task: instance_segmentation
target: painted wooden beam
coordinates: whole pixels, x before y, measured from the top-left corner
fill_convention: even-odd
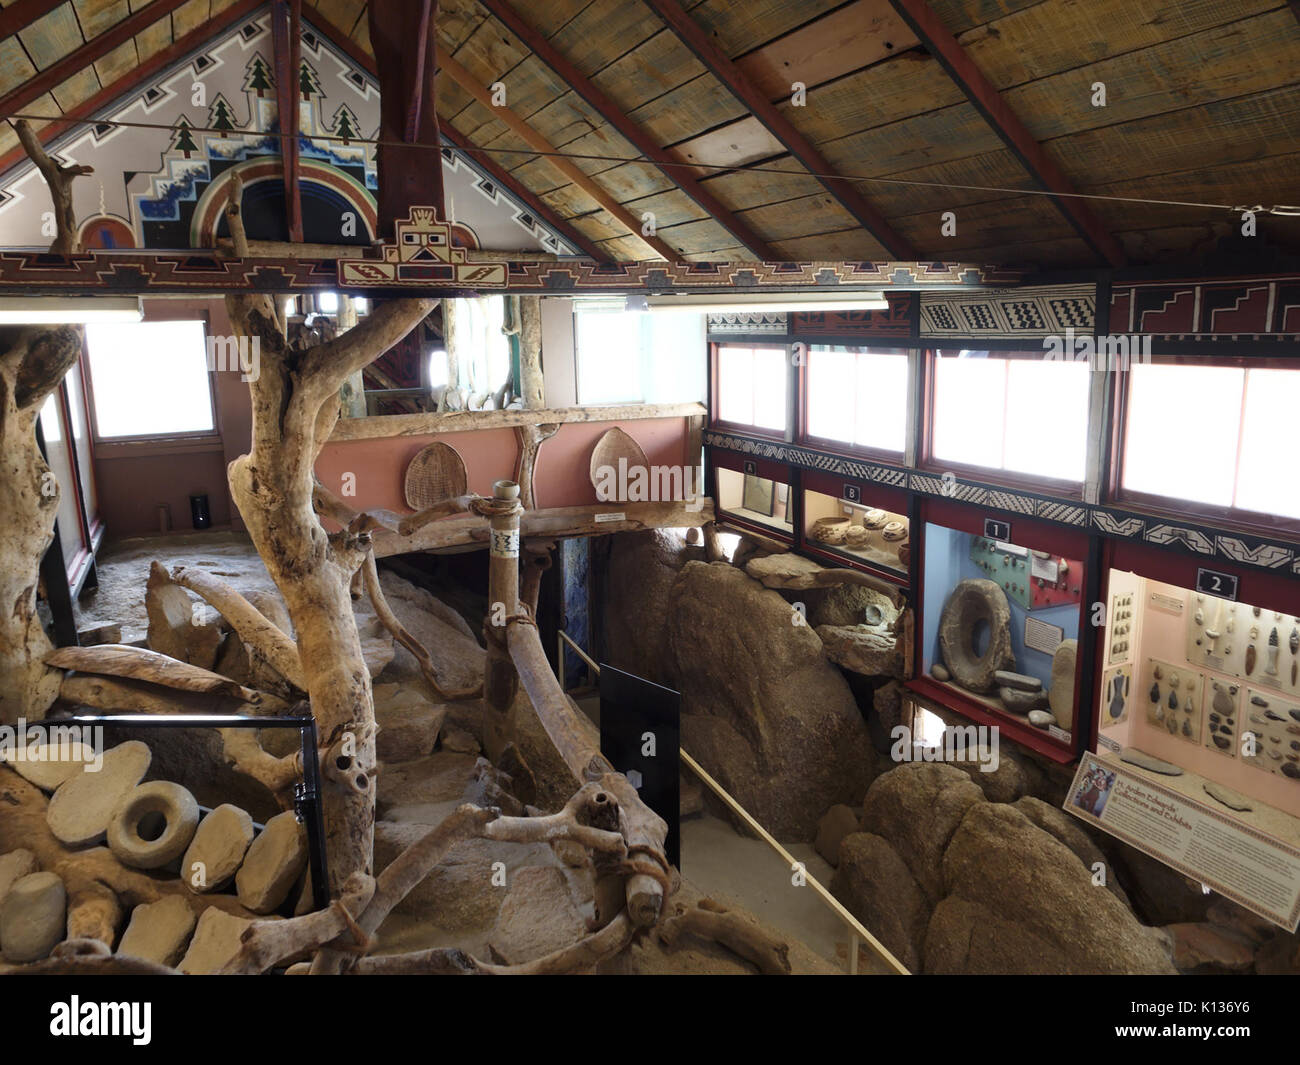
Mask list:
[[[287,135],[280,140],[288,237],[291,242],[300,243],[304,240],[300,185],[300,113],[298,102],[301,55],[301,0],[273,0],[271,7],[273,62],[276,80],[277,115],[281,132]]]
[[[594,200],[656,254],[670,262],[680,261],[683,257],[678,251],[657,236],[642,234],[642,220],[626,208],[606,189],[569,159],[558,156],[556,147],[510,108],[494,104],[491,92],[451,56],[439,56],[440,68],[533,149],[548,156],[547,161]]]
[[[18,0],[0,11],[0,39],[6,38],[15,34],[51,12],[66,0]]]
[[[47,145],[77,123],[95,115],[170,66],[264,6],[266,0],[241,0],[196,28],[156,54],[133,70],[114,81],[80,104],[64,112],[65,121],[54,119],[40,129],[38,135],[43,144]],[[148,14],[154,22],[168,15],[172,7],[179,6],[167,0],[156,0],[149,8],[144,8],[138,15]],[[20,146],[0,156],[0,175],[28,157]],[[19,110],[7,98],[0,99],[0,114],[7,114]],[[95,39],[97,45],[107,34]],[[161,11],[165,2],[168,11]]]
[[[436,164],[432,166],[429,145],[440,145],[435,85],[437,0],[410,0],[402,3],[369,3],[367,12],[370,41],[374,54],[374,72],[380,83],[380,142],[376,150],[379,188],[377,196],[381,235],[391,240],[394,220],[406,217],[410,205],[434,205],[442,217],[446,217],[441,155],[433,152]]]
[[[485,153],[476,153],[468,139],[448,123],[440,126],[440,135],[467,154],[473,157],[475,164],[569,243],[599,261],[610,261],[609,257],[594,243],[558,216],[553,210]],[[305,2],[304,12],[309,21],[333,44],[342,50],[360,67],[372,76],[377,76],[374,57],[367,53],[340,28],[334,24],[310,2]]]
[[[846,211],[892,255],[905,259],[916,259],[916,252],[906,239],[894,231],[882,214],[868,202],[854,183],[837,175],[829,162],[744,73],[713,41],[701,26],[692,19],[677,0],[645,0],[645,2],[739,102],[749,110],[806,169],[821,176],[818,180]]]
[[[52,90],[71,77],[91,67],[97,61],[184,4],[187,0],[154,0],[154,2],[119,22],[111,28],[25,81],[12,91],[0,99],[0,116],[23,111],[24,107]]]
[[[773,261],[780,258],[760,236],[700,184],[679,159],[658,144],[612,100],[539,32],[523,19],[508,0],[479,0],[479,2],[544,63],[549,67],[645,157],[658,163],[679,164],[675,166],[660,167],[661,171],[703,210],[712,217],[759,261]]]
[[[1113,268],[1127,265],[1127,257],[1122,247],[1084,200],[1067,195],[1077,190],[942,22],[926,0],[890,0],[894,8],[1017,158],[1040,188],[1063,195],[1053,197],[1053,202],[1091,249]]]

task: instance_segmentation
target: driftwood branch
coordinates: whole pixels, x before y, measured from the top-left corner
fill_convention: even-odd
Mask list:
[[[46,152],[39,138],[25,120],[19,119],[13,124],[19,140],[27,154],[39,170],[49,190],[53,206],[56,225],[56,236],[50,247],[50,253],[66,256],[81,253],[83,249],[78,237],[78,229],[73,208],[72,183],[76,177],[93,173],[93,167],[86,165],[65,166],[52,159]]]
[[[104,644],[86,647],[72,646],[56,649],[45,656],[46,663],[57,668],[107,676],[132,679],[186,692],[232,697],[253,707],[283,707],[283,700],[246,687],[224,676],[148,649],[118,644]]]
[[[657,931],[660,940],[670,948],[675,947],[682,935],[693,935],[717,942],[739,956],[755,964],[762,973],[770,975],[790,975],[789,944],[770,935],[757,924],[702,899],[698,907],[686,909],[664,921]]]

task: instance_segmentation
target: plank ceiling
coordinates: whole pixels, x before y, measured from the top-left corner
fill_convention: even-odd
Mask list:
[[[932,12],[1075,190],[1084,193],[1231,204],[1300,202],[1300,18],[1287,0],[928,0]],[[677,0],[690,18],[839,174],[1015,189],[1037,188],[1033,174],[887,0]],[[513,10],[673,159],[712,167],[691,170],[702,189],[783,260],[897,258],[774,136],[643,0],[510,0]],[[689,259],[752,259],[740,239],[657,166],[616,162],[641,153],[489,10],[498,0],[441,0],[439,45],[480,87],[504,82],[511,117],[484,103],[445,70],[439,77],[439,115],[459,141],[496,151],[489,158],[613,259],[643,259],[653,253],[606,208],[535,150],[509,119],[522,120],[556,149],[580,155],[575,164],[635,217],[653,211],[661,239]],[[23,108],[53,117],[129,84],[132,70],[236,5],[234,0],[64,0],[0,0],[0,98],[127,19],[167,8],[159,19]],[[854,186],[919,257],[1067,267],[1102,265],[1103,260],[1048,197],[864,181]],[[1199,262],[1240,225],[1233,214],[1201,208],[1090,201],[1090,209],[1132,263]],[[362,58],[370,53],[364,0],[317,0],[304,4],[304,17]],[[1300,219],[1263,216],[1260,242],[1300,252]],[[808,86],[806,107],[791,104],[792,82]],[[956,212],[957,235],[940,234],[944,211]],[[1106,107],[1092,105],[1096,82],[1106,85]],[[16,29],[22,11],[45,11]],[[779,173],[730,169],[756,163]]]

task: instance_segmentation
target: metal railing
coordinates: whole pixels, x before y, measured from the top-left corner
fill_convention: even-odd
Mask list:
[[[845,926],[849,934],[848,975],[858,975],[858,947],[860,941],[897,975],[910,975],[909,970],[855,918],[851,912],[768,832],[755,818],[682,748],[678,747],[680,760],[692,773],[760,838],[788,864],[792,872],[799,871],[815,894]],[[557,676],[562,690],[566,690],[564,660],[566,643],[599,677],[600,667],[564,630],[558,632]]]

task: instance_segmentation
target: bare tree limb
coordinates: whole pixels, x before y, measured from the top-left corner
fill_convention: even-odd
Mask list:
[[[21,119],[12,124],[25,151],[41,173],[50,192],[56,223],[56,236],[50,247],[50,253],[67,256],[80,253],[83,249],[78,237],[78,229],[73,208],[72,183],[76,177],[93,173],[93,167],[86,165],[65,166],[55,161],[46,153],[40,140],[25,120]]]

